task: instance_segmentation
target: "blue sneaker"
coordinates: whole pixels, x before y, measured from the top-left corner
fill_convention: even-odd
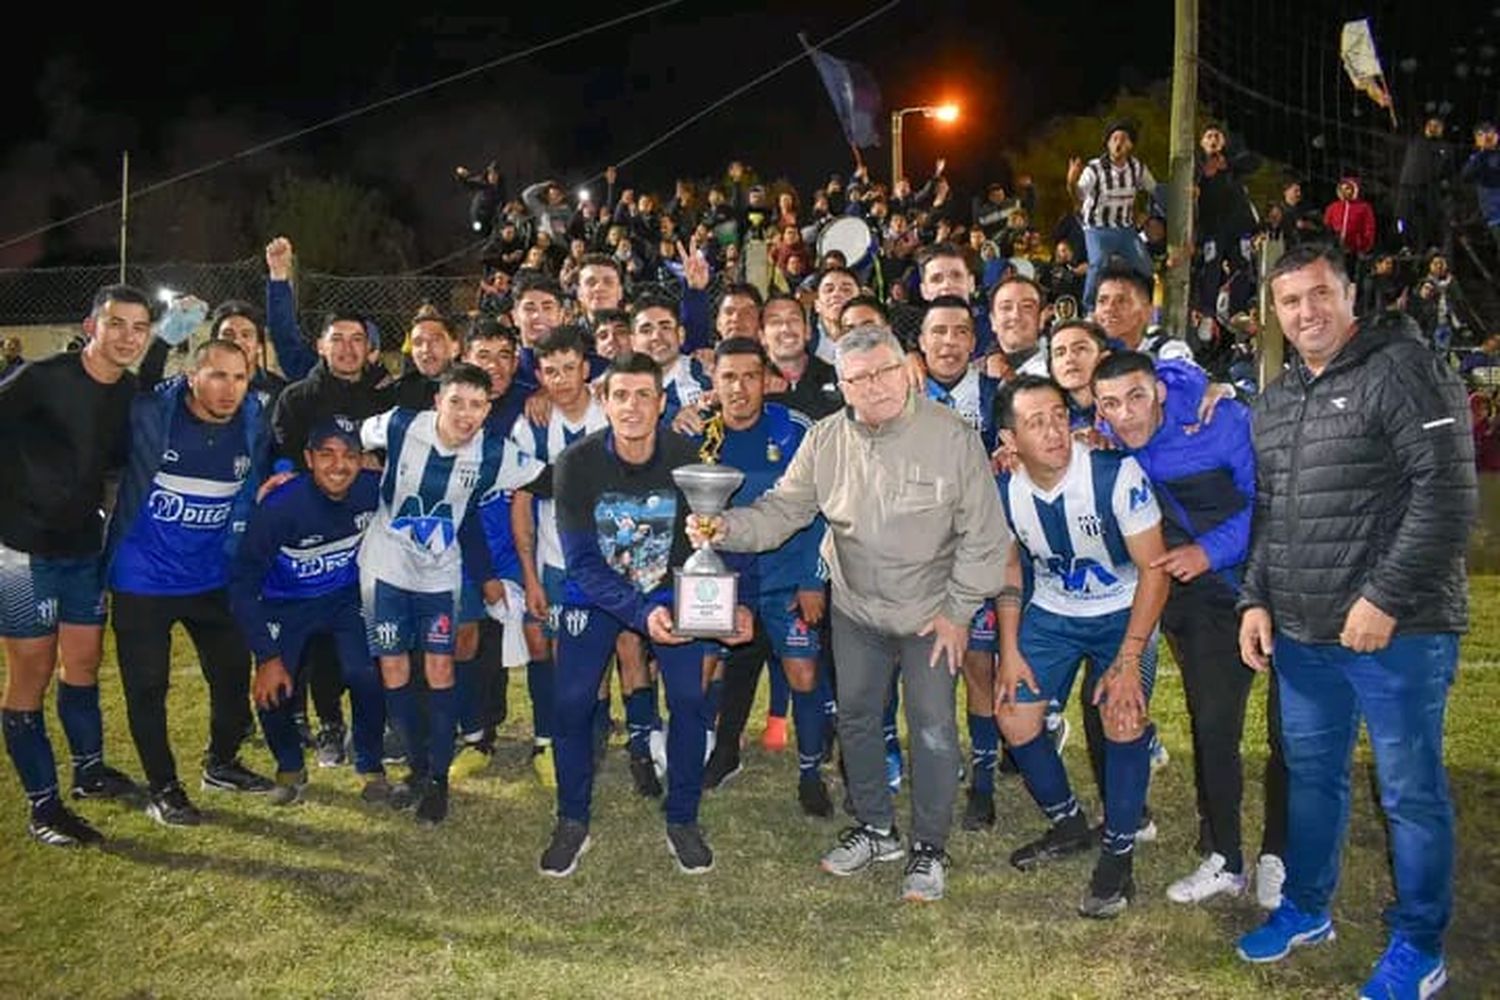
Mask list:
[[[1275,962],[1287,956],[1293,948],[1333,940],[1336,936],[1330,919],[1326,914],[1314,915],[1303,914],[1289,901],[1285,900],[1260,927],[1242,936],[1237,945],[1237,953],[1245,961],[1255,963]]]
[[[887,783],[891,793],[895,794],[899,792],[903,774],[903,763],[901,753],[897,750],[886,750],[886,775]]]
[[[1413,945],[1404,935],[1398,933],[1393,935],[1389,945],[1377,964],[1371,977],[1363,986],[1360,995],[1361,1000],[1424,1000],[1437,994],[1446,984],[1448,979],[1446,965],[1442,955],[1423,952]]]

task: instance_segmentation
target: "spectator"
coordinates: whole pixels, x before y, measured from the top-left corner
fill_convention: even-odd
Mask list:
[[[1481,214],[1500,254],[1500,133],[1494,123],[1486,121],[1477,125],[1474,130],[1474,150],[1462,169],[1461,175],[1464,180],[1474,184]]]
[[[3,342],[3,347],[0,347],[0,380],[4,379],[24,363],[20,338],[16,336],[9,336]]]
[[[1085,284],[1084,304],[1091,311],[1102,270],[1118,255],[1149,280],[1153,268],[1135,232],[1136,204],[1139,196],[1153,197],[1157,182],[1147,167],[1131,154],[1137,137],[1134,124],[1122,121],[1111,123],[1104,132],[1105,152],[1086,163],[1076,157],[1069,161],[1067,172],[1067,187],[1079,206],[1089,265]]]
[[[1448,216],[1449,184],[1454,173],[1455,150],[1443,139],[1445,124],[1440,117],[1432,116],[1424,122],[1422,134],[1411,139],[1406,147],[1399,177],[1396,207],[1405,247],[1421,254],[1434,247],[1446,251],[1448,245]]]
[[[1356,177],[1346,176],[1338,183],[1336,199],[1326,207],[1323,217],[1324,222],[1335,238],[1353,261],[1357,262],[1374,248],[1376,236],[1376,221],[1373,209],[1369,202],[1360,198],[1360,184]]]
[[[480,177],[474,177],[467,167],[461,165],[455,168],[455,177],[466,187],[474,191],[470,202],[469,217],[471,230],[483,239],[488,239],[493,231],[498,210],[506,198],[504,181],[495,161],[489,161]]]
[[[1245,189],[1245,179],[1257,168],[1257,158],[1245,151],[1231,149],[1223,131],[1217,125],[1204,129],[1195,159],[1195,182],[1198,192],[1198,214],[1196,223],[1199,251],[1209,261],[1224,257],[1242,257],[1241,242],[1255,227],[1254,215]]]

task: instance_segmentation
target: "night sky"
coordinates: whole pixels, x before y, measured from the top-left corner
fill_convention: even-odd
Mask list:
[[[544,5],[502,14],[388,14],[365,8],[272,2],[234,10],[187,7],[165,21],[142,17],[103,20],[81,30],[76,9],[37,10],[54,22],[31,27],[30,36],[47,44],[14,46],[0,68],[10,98],[0,161],[0,240],[113,195],[121,147],[131,147],[136,183],[147,183],[353,108],[623,13],[593,5]],[[516,187],[534,174],[574,183],[627,155],[711,101],[796,53],[798,30],[817,42],[880,4],[766,2],[738,12],[730,5],[688,0],[682,4],[389,107],[225,168],[252,186],[275,170],[347,175],[384,191],[429,255],[453,249],[453,222],[461,222],[466,200],[450,178],[452,165],[498,158]],[[1004,172],[1004,151],[1050,115],[1085,111],[1118,90],[1168,76],[1172,41],[1171,5],[1109,4],[1080,31],[1081,6],[1034,0],[1011,4],[910,0],[839,40],[828,51],[865,64],[880,83],[887,108],[955,99],[964,117],[954,128],[908,118],[907,171],[919,176],[942,154],[962,190]],[[836,120],[811,64],[804,61],[744,95],[628,167],[621,182],[669,193],[674,176],[716,176],[729,158],[742,157],[767,178],[787,177],[804,190],[852,164]],[[45,245],[48,260],[58,259],[58,245],[83,247],[107,229],[96,219],[81,232]],[[867,152],[883,175],[890,154],[883,148]]]

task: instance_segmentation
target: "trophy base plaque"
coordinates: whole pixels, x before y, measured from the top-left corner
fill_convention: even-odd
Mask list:
[[[731,572],[694,572],[678,567],[674,572],[674,600],[673,617],[675,634],[695,638],[724,638],[735,634],[738,574]]]

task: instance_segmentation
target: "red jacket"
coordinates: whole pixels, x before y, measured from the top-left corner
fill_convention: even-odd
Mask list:
[[[1350,201],[1336,200],[1325,209],[1324,222],[1337,237],[1346,250],[1357,255],[1367,254],[1374,248],[1376,233],[1375,215],[1369,202],[1360,200],[1357,193]]]

